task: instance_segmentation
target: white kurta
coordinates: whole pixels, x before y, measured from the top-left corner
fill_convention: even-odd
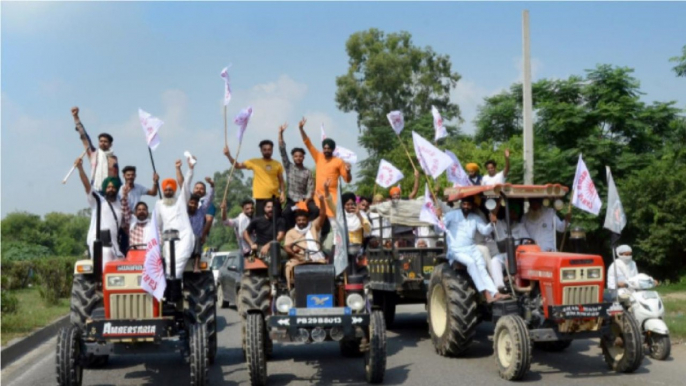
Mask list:
[[[617,289],[617,282],[623,282],[625,283],[630,279],[638,275],[637,265],[634,260],[626,261],[618,258],[617,260],[610,265],[607,271],[607,289]],[[619,290],[620,294],[629,293],[630,291],[626,288],[620,288]],[[617,266],[616,273],[615,272],[615,265]]]
[[[122,217],[121,203],[118,199],[112,203],[113,213],[104,197],[96,192],[100,198],[101,206],[101,230],[109,230],[112,242],[112,247],[103,247],[103,262],[102,267],[104,268],[106,263],[119,257],[123,257],[123,253],[119,251],[117,240],[118,240],[118,231],[117,220],[121,225]],[[90,192],[87,196],[87,200],[91,210],[91,220],[87,236],[87,242],[91,258],[93,258],[93,243],[96,239],[97,201]],[[118,217],[115,221],[114,213]]]
[[[193,175],[193,170],[190,168],[186,174],[184,183],[175,203],[170,206],[165,205],[162,200],[157,200],[155,207],[155,211],[157,218],[157,223],[161,228],[160,233],[160,237],[164,237],[163,232],[171,229],[179,231],[179,240],[175,241],[176,278],[182,278],[185,267],[192,254],[194,247],[195,239],[188,214],[187,205],[190,195],[190,185]],[[163,254],[166,266],[169,267],[170,252],[169,249],[169,242],[164,242]],[[167,267],[166,273],[170,272]]]
[[[541,207],[540,211],[541,215],[537,218],[535,220],[531,218],[531,211],[523,216],[522,221],[527,231],[540,247],[542,251],[557,251],[556,246],[556,238],[555,231],[563,233],[567,225],[566,221],[560,219],[553,208]]]

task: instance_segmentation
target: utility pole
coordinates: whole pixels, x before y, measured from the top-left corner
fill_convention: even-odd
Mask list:
[[[531,76],[530,49],[529,16],[529,10],[524,10],[522,15],[523,41],[523,120],[524,180],[525,185],[532,185],[534,181],[534,147],[532,115],[532,99]]]

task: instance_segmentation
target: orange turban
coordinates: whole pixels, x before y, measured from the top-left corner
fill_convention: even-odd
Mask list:
[[[396,187],[391,188],[389,192],[391,194],[389,195],[399,194],[401,193],[401,189],[400,188],[396,186]]]
[[[480,168],[479,168],[478,164],[474,163],[467,163],[465,167],[467,171],[472,172],[478,172]]]
[[[162,190],[166,190],[169,186],[175,193],[177,189],[177,183],[175,179],[171,178],[167,178],[162,181]]]
[[[298,208],[296,209],[302,210],[306,212],[308,212],[308,210],[307,203],[304,201],[298,201],[295,206]]]

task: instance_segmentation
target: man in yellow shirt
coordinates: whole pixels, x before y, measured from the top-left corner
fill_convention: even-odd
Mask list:
[[[250,159],[244,162],[237,162],[231,155],[228,147],[224,147],[224,153],[232,165],[235,161],[235,167],[239,169],[253,170],[253,187],[252,185],[253,196],[256,202],[255,209],[255,218],[264,215],[264,206],[266,202],[272,199],[272,196],[278,196],[282,205],[285,201],[285,188],[283,176],[284,169],[280,163],[272,159],[273,147],[273,142],[270,140],[262,140],[259,145],[262,154],[262,158],[258,158]],[[275,205],[274,210],[274,215],[281,218],[281,205]]]

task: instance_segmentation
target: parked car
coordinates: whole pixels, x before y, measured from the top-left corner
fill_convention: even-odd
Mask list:
[[[238,249],[234,251],[223,252],[222,264],[218,264],[217,269],[218,274],[217,295],[218,297],[217,304],[223,308],[233,305],[237,305],[238,293],[243,272],[244,264],[244,260]]]
[[[233,251],[223,251],[221,252],[209,252],[210,256],[210,268],[212,271],[214,277],[215,285],[219,285],[220,269],[227,261],[227,259],[232,252]]]

